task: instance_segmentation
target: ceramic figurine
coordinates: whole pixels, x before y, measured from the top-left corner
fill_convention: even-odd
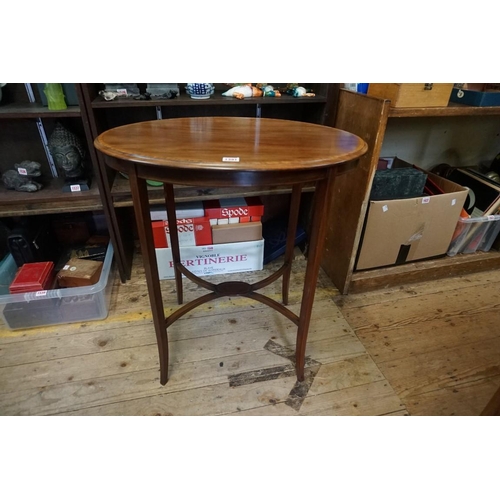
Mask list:
[[[31,161],[24,161],[19,164],[15,164],[15,170],[13,169],[6,171],[2,176],[2,181],[7,189],[23,192],[34,192],[39,190],[42,188],[42,184],[33,180],[32,177],[41,177],[41,166],[39,163]]]
[[[58,170],[64,177],[67,184],[63,187],[63,191],[80,191],[89,189],[90,181],[86,174],[84,165],[85,151],[82,143],[78,137],[63,126],[62,124],[58,123],[51,135],[48,142],[49,149],[52,155],[55,164]]]
[[[180,94],[179,86],[175,83],[148,83],[146,88],[146,92],[155,97],[164,97],[170,93],[170,95],[175,94],[176,96]]]
[[[116,99],[119,95],[118,93],[111,91],[107,91],[101,90],[100,92],[99,90],[99,95],[103,97],[106,101],[110,101]]]
[[[286,90],[285,91],[286,93],[295,97],[313,97],[316,95],[310,90],[300,86],[296,83],[291,83],[293,84],[287,84]]]
[[[223,93],[222,95],[228,97],[234,97],[238,99],[242,99],[250,97],[260,97],[263,95],[263,91],[259,88],[251,85],[252,84],[246,84],[244,85],[236,86]]]
[[[214,92],[215,88],[212,83],[187,83],[186,87],[186,92],[191,98],[196,99],[208,99]]]
[[[267,85],[260,89],[263,91],[263,97],[281,97],[281,94],[279,90],[275,89],[274,88],[274,87],[270,85]]]
[[[293,96],[296,97],[314,97],[315,95],[314,93],[310,92],[309,92],[303,87],[297,87],[294,89]]]
[[[121,96],[127,97],[128,96],[136,96],[140,94],[140,91],[138,85],[134,83],[105,83],[105,91],[108,91],[116,93]]]

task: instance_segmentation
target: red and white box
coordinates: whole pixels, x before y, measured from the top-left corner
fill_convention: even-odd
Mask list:
[[[192,218],[190,219],[204,217],[204,209],[202,201],[193,201],[191,202],[181,202],[175,204],[176,214],[176,218],[179,219]],[[154,205],[150,207],[151,220],[154,221],[161,220],[161,221],[169,219],[168,218],[165,205]]]
[[[264,205],[259,197],[241,197],[237,198],[233,198],[217,200],[204,200],[205,217],[209,217],[211,225],[252,222],[259,222],[264,212]]]
[[[197,247],[184,247],[180,248],[180,255],[182,264],[190,271],[197,276],[205,276],[250,271],[263,270],[264,239],[257,241],[212,245]],[[174,270],[171,251],[171,248],[158,248],[155,250],[157,259],[159,275],[159,279],[174,279]]]
[[[189,218],[177,219],[177,229],[180,247],[191,246],[212,245],[212,232],[208,217],[190,219]],[[152,224],[154,244],[155,248],[166,248],[171,247],[170,236],[168,221],[153,221]]]

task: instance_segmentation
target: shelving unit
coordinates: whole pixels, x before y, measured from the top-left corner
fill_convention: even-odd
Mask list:
[[[339,104],[335,126],[353,133],[363,138],[369,144],[369,152],[360,160],[359,168],[340,179],[330,218],[331,222],[326,241],[325,255],[322,264],[325,271],[343,294],[365,291],[387,287],[500,268],[500,252],[493,249],[489,252],[438,258],[396,266],[365,271],[355,271],[355,264],[372,183],[378,161],[388,129],[388,123],[401,118],[408,119],[451,118],[458,120],[464,117],[498,117],[500,122],[500,107],[473,107],[451,103],[447,107],[417,108],[390,108],[390,101],[352,92],[341,90],[339,96]],[[499,134],[495,133],[494,140],[498,141]],[[471,147],[480,147],[476,144],[471,142]],[[427,133],[431,133],[430,127]]]
[[[217,83],[215,93],[208,99],[198,100],[186,95],[184,90],[185,84],[179,84],[181,94],[174,99],[162,99],[140,100],[120,97],[112,101],[106,101],[98,93],[104,88],[104,84],[82,84],[83,99],[89,116],[89,126],[93,140],[101,133],[110,128],[138,121],[153,120],[160,116],[164,119],[188,116],[242,116],[290,119],[328,125],[333,125],[339,88],[339,84],[303,84],[315,91],[315,97],[296,98],[285,94],[278,98],[246,98],[242,100],[220,95],[227,88]],[[102,197],[109,205],[110,218],[116,238],[114,245],[122,282],[130,277],[132,258],[134,248],[129,215],[132,202],[128,181],[107,166],[101,154],[96,152],[98,163],[102,178]],[[264,190],[234,189],[211,189],[197,190],[183,186],[175,186],[176,202],[253,195],[288,195],[292,191],[284,186]],[[161,188],[148,187],[149,199],[151,204],[164,202],[163,192]],[[304,192],[312,191],[313,187],[305,187]],[[138,84],[140,88],[145,88],[145,84]]]
[[[54,118],[81,117],[81,111],[79,106],[72,106],[64,110],[54,111],[47,109],[49,108],[38,103],[23,102],[19,103],[16,102],[3,105],[0,106],[0,119],[19,119],[42,118]]]
[[[3,98],[0,104],[0,173],[12,168],[14,164],[26,160],[38,161],[42,166],[42,176],[39,181],[43,186],[41,190],[32,193],[9,190],[0,182],[0,217],[10,217],[58,214],[94,211],[104,211],[113,240],[114,236],[108,206],[103,194],[101,173],[99,169],[90,131],[88,115],[82,97],[81,84],[74,84],[80,105],[70,106],[63,110],[53,111],[42,105],[36,86],[32,85],[37,102],[30,102],[24,84],[17,84],[8,84],[3,89]],[[36,123],[37,118],[41,118],[48,135],[58,119],[71,124],[87,147],[88,154],[86,161],[92,173],[91,187],[88,191],[74,192],[63,192],[64,179],[52,176]]]
[[[163,106],[167,107],[188,106],[200,107],[201,106],[214,106],[257,105],[261,106],[278,105],[295,105],[303,102],[292,96],[284,95],[278,98],[274,97],[270,97],[246,98],[241,100],[216,94],[212,95],[209,99],[198,100],[192,99],[188,94],[182,94],[173,99],[165,99],[137,100],[132,97],[121,97],[115,100],[107,101],[100,96],[94,98],[91,104],[93,109],[106,108],[131,107],[140,107]],[[304,98],[309,104],[314,103],[327,103],[327,95],[315,95],[317,96]]]
[[[27,159],[38,161],[42,164],[43,188],[39,191],[32,193],[26,193],[8,190],[1,184],[0,189],[1,202],[0,209],[0,216],[23,215],[29,215],[33,213],[53,213],[61,211],[101,210],[102,206],[98,185],[94,182],[89,192],[71,193],[63,193],[62,188],[64,181],[60,178],[54,178],[46,166],[47,162],[42,153],[41,142],[33,120],[38,118],[47,119],[82,119],[82,111],[80,106],[71,106],[63,110],[53,111],[39,103],[29,103],[21,88],[22,84],[9,84],[4,90],[4,99],[0,105],[0,122],[4,125],[4,132],[8,134],[7,123],[12,127],[12,121],[24,122],[20,129],[26,137],[24,141],[20,142],[23,146],[22,153],[13,147],[11,155],[21,161]],[[2,160],[2,171],[13,168],[14,164],[10,165],[7,160]],[[16,87],[9,96],[9,86],[16,86]],[[3,102],[9,99],[17,99],[13,102]]]
[[[23,216],[37,214],[54,214],[71,211],[76,212],[102,210],[103,206],[97,185],[92,185],[89,191],[77,193],[72,193],[62,192],[64,181],[59,178],[54,178],[47,182],[46,181],[42,190],[31,193],[23,193],[5,189],[3,186],[0,190],[0,217],[4,217]]]
[[[155,119],[161,115],[164,119],[186,116],[254,116],[298,120],[338,127],[362,137],[369,144],[369,152],[359,161],[358,168],[339,178],[331,214],[322,266],[342,293],[356,292],[500,267],[500,252],[493,250],[485,254],[460,255],[411,263],[405,265],[359,272],[354,268],[367,208],[370,190],[378,159],[384,147],[390,149],[394,128],[422,128],[425,121],[440,123],[447,120],[457,124],[469,120],[500,120],[500,107],[480,108],[451,103],[445,107],[421,108],[391,108],[389,101],[343,90],[339,84],[314,84],[304,84],[316,91],[316,97],[299,99],[285,95],[280,98],[249,98],[242,100],[220,96],[224,89],[219,86],[211,99],[193,100],[183,92],[184,84],[179,84],[182,94],[174,99],[136,100],[132,98],[120,98],[114,101],[105,101],[99,94],[104,84],[76,84],[79,105],[60,111],[52,111],[38,103],[29,103],[23,84],[10,84],[4,88],[4,99],[0,105],[0,123],[10,125],[1,129],[0,142],[4,141],[0,156],[2,171],[13,166],[14,161],[25,159],[46,163],[35,123],[35,118],[41,118],[50,125],[58,119],[67,119],[79,124],[86,140],[94,176],[91,191],[78,193],[62,193],[62,179],[52,178],[45,166],[43,189],[36,193],[11,192],[0,186],[0,217],[101,210],[105,213],[122,281],[130,277],[133,249],[133,235],[130,216],[132,204],[128,181],[108,168],[93,146],[94,139],[104,130],[124,124]],[[289,195],[290,189],[278,186],[264,190],[232,189],[210,189],[198,190],[184,186],[176,186],[176,201],[187,201],[250,195],[270,196]],[[148,187],[150,204],[163,202],[162,188]],[[483,149],[476,141],[471,148]],[[305,192],[313,191],[312,186],[306,186]],[[24,151],[21,159],[17,151]]]

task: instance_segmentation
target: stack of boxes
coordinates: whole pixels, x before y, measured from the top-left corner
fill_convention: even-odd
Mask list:
[[[264,242],[262,238],[262,226],[261,219],[265,210],[259,197],[249,197],[182,203],[176,205],[176,213],[180,252],[183,265],[195,275],[201,276],[259,270],[263,268],[263,256]],[[174,275],[169,228],[165,209],[153,207],[151,211],[153,234],[160,279],[172,279]]]

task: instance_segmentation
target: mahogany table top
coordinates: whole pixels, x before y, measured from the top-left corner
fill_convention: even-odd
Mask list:
[[[333,128],[310,123],[277,119],[236,117],[190,117],[139,122],[110,129],[101,134],[94,142],[97,149],[109,156],[134,163],[168,167],[187,171],[202,169],[216,172],[227,171],[280,172],[293,174],[293,171],[314,169],[343,163],[361,156],[367,149],[366,143],[353,134]]]

